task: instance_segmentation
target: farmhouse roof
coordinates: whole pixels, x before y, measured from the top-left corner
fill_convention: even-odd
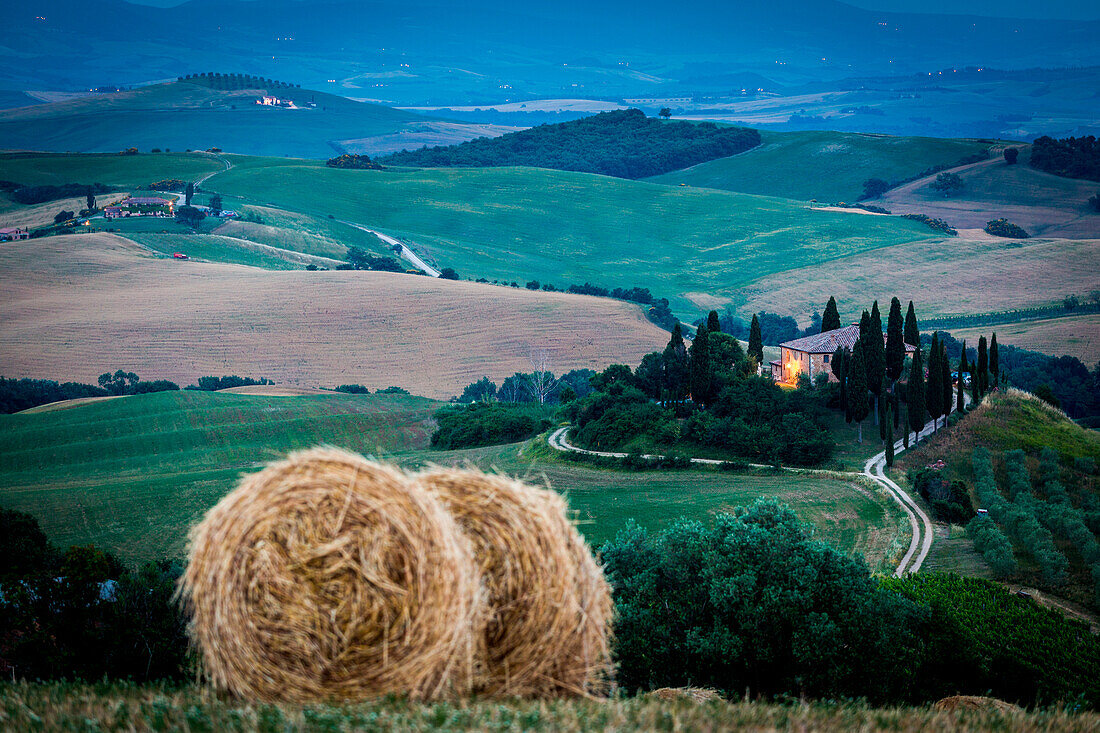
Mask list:
[[[18,227],[14,227],[12,228],[4,228],[0,229],[0,234],[11,234],[20,233],[24,231],[24,230]]]
[[[125,200],[122,204],[155,205],[166,205],[170,203],[167,199],[156,197],[132,197]]]
[[[851,349],[860,336],[860,331],[858,323],[841,328],[808,336],[780,344],[781,347],[810,354],[832,354],[840,347]],[[911,345],[905,343],[906,353],[912,353],[917,350]]]

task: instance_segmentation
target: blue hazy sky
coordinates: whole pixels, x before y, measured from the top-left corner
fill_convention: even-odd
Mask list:
[[[1033,0],[843,0],[853,5],[868,9],[907,12],[963,14],[1009,17],[1059,19],[1100,20],[1100,3],[1095,0],[1048,0],[1038,3]],[[161,7],[170,7],[181,4],[184,0],[127,0],[130,2]]]

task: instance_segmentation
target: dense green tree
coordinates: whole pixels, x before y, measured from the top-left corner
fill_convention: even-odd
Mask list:
[[[909,415],[910,413],[908,403],[905,409],[905,417],[903,423],[904,428],[902,434],[903,449],[908,451],[910,444],[910,420]]]
[[[926,405],[924,367],[922,353],[919,348],[914,354],[911,364],[906,390],[907,406],[908,429],[916,432],[915,441],[919,443],[919,432],[924,426],[927,412]]]
[[[712,399],[713,370],[709,346],[709,331],[706,324],[700,324],[688,352],[689,368],[690,393],[693,401],[698,404],[709,405]]]
[[[440,272],[439,279],[450,280],[459,280],[460,276],[454,268],[450,267],[444,267]]]
[[[98,378],[98,383],[101,388],[106,390],[112,395],[120,395],[124,394],[131,388],[141,380],[136,373],[124,371],[120,369],[112,374],[108,372],[101,374]]]
[[[1003,157],[1008,165],[1012,165],[1016,164],[1019,154],[1019,149],[1010,147],[1003,150]]]
[[[887,334],[885,348],[885,372],[891,383],[895,383],[902,376],[906,354],[904,340],[904,324],[901,309],[900,299],[893,297],[888,317]]]
[[[920,333],[913,302],[909,301],[908,307],[904,324],[904,339],[905,343],[920,348]]]
[[[998,387],[1000,383],[999,354],[999,349],[995,332],[993,332],[990,340],[988,352],[988,371],[990,375],[992,388]]]
[[[67,210],[60,210],[54,217],[54,223],[59,224],[72,219],[75,217],[75,212]]]
[[[894,445],[895,441],[894,436],[894,422],[893,415],[895,414],[891,408],[890,403],[887,403],[885,420],[883,421],[886,426],[885,445],[885,459],[887,467],[892,467],[894,463],[895,453]]]
[[[668,107],[660,108],[659,116],[666,120],[670,118],[672,114],[672,110]]]
[[[983,334],[979,339],[975,379],[977,383],[976,390],[976,401],[980,401],[988,391],[988,365],[987,342]]]
[[[940,172],[937,177],[928,187],[942,194],[945,198],[953,194],[962,191],[965,186],[964,182],[958,174],[947,172]]]
[[[821,332],[825,332],[841,328],[841,321],[835,297],[830,296],[829,300],[822,315],[821,328]]]
[[[958,370],[958,376],[956,398],[956,412],[960,415],[965,412],[965,395],[964,384],[965,380],[964,375],[968,373],[969,367],[967,363],[966,346],[965,340],[963,340]]]
[[[707,322],[707,329],[712,333],[716,333],[721,332],[720,320],[716,310],[712,310],[708,315]]]
[[[848,370],[848,380],[847,395],[848,411],[853,421],[857,422],[859,429],[858,442],[862,444],[862,422],[869,414],[871,409],[870,392],[867,383],[867,373],[865,351],[862,338],[854,344]]]
[[[763,365],[763,343],[761,335],[760,323],[756,314],[753,314],[752,320],[750,326],[750,332],[748,344],[748,355],[756,360],[758,366]]]
[[[864,181],[862,185],[864,190],[861,199],[872,199],[880,196],[889,190],[890,186],[888,182],[879,178],[871,178]]]
[[[213,194],[210,200],[209,206],[212,214],[216,216],[221,213],[223,205],[223,200],[221,194]]]
[[[686,395],[688,388],[688,361],[687,352],[682,335],[682,329],[678,322],[674,325],[671,337],[663,353],[664,371],[664,382],[663,386],[665,399],[674,400],[682,400]]]
[[[941,378],[940,385],[942,392],[942,401],[944,416],[945,416],[944,425],[946,427],[946,416],[951,414],[953,398],[950,361],[945,343],[941,340],[940,347],[941,354],[940,359]]]
[[[179,222],[192,227],[195,227],[205,219],[205,215],[203,211],[195,207],[189,205],[185,205],[177,208],[175,212],[175,219]]]
[[[928,375],[926,386],[925,407],[933,422],[934,431],[938,426],[937,419],[944,414],[942,382],[942,369],[940,364],[941,352],[938,334],[934,332],[929,350]]]
[[[865,355],[868,376],[867,383],[877,401],[881,395],[884,382],[886,363],[886,358],[881,317],[877,300],[873,304],[869,318],[868,327],[868,336],[865,346]]]
[[[186,186],[185,193],[185,206],[191,206],[194,193],[194,182],[188,182]]]
[[[879,427],[880,439],[885,443],[890,427],[888,424],[890,418],[889,411],[889,395],[886,391],[886,386],[884,382],[881,388],[882,395],[877,400],[877,422]]]

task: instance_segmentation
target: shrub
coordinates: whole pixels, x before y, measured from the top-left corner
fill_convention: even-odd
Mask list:
[[[931,469],[922,469],[910,472],[910,482],[922,497],[930,504],[937,519],[956,524],[964,524],[972,519],[975,514],[965,485],[960,481],[946,481],[941,472]]]
[[[934,231],[940,232],[952,236],[957,236],[958,232],[945,221],[942,219],[930,217],[924,214],[902,214],[902,218],[921,222]]]
[[[619,684],[630,693],[660,687],[704,686],[736,695],[864,696],[874,700],[896,699],[910,682],[906,671],[915,659],[915,628],[922,618],[918,606],[894,594],[880,592],[862,559],[850,558],[812,539],[812,528],[799,522],[791,510],[771,500],[758,500],[751,508],[717,516],[712,527],[682,519],[655,535],[631,524],[599,551],[614,592],[618,615],[614,644]]]
[[[326,160],[326,165],[329,167],[345,169],[370,170],[384,170],[383,166],[371,160],[369,156],[365,155],[351,154],[344,154],[337,157]]]
[[[364,394],[362,395],[370,394],[370,389],[360,384],[346,384],[335,387],[335,391],[353,394]]]
[[[438,427],[431,437],[431,447],[447,450],[510,443],[529,439],[550,427],[550,421],[545,418],[537,417],[526,407],[496,403],[480,402],[459,409],[443,408],[434,414]]]
[[[376,394],[391,394],[410,395],[410,392],[404,388],[396,386],[390,386],[376,390]]]
[[[1029,238],[1030,235],[1021,227],[1002,218],[993,221],[989,221],[984,230],[991,235],[1008,238],[1021,239]]]

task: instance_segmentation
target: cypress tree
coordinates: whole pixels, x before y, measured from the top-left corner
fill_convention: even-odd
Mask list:
[[[866,380],[866,369],[863,346],[858,340],[853,347],[851,359],[849,363],[847,400],[851,419],[857,422],[859,426],[858,442],[862,445],[862,422],[868,415],[871,409],[869,392]]]
[[[886,346],[885,344],[886,374],[892,384],[902,376],[906,354],[904,342],[904,328],[900,302],[898,298],[892,298],[888,319]]]
[[[713,333],[721,332],[719,317],[715,309],[708,314],[707,325],[707,330]]]
[[[194,193],[194,182],[188,182],[185,189],[185,205],[190,207]]]
[[[892,467],[894,462],[894,443],[895,443],[893,430],[894,426],[894,422],[890,405],[887,403],[885,416],[883,422],[885,426],[885,460],[887,467]]]
[[[947,416],[951,413],[952,409],[953,396],[951,375],[950,360],[947,353],[946,344],[942,341],[940,345],[941,355],[940,359],[941,377],[942,400],[944,419],[944,427],[947,426]]]
[[[893,423],[893,428],[896,430],[900,428],[901,413],[900,394],[899,390],[895,389],[891,396]]]
[[[828,303],[822,316],[821,325],[821,333],[841,328],[841,321],[836,302],[834,297],[830,296]]]
[[[763,347],[760,326],[758,316],[754,313],[751,321],[748,348],[748,355],[756,359],[758,365],[763,364]]]
[[[711,401],[710,388],[712,380],[712,371],[709,344],[709,330],[704,323],[697,330],[696,335],[688,352],[689,366],[689,387],[692,398],[697,404],[709,405]]]
[[[988,370],[992,378],[991,383],[993,388],[999,386],[1000,381],[999,366],[999,350],[997,342],[996,333],[993,332],[989,346],[988,357]]]
[[[861,316],[859,324],[860,340],[865,342],[870,331],[870,313],[866,310],[864,310]]]
[[[878,420],[881,441],[885,442],[890,428],[888,424],[890,420],[889,398],[885,391],[885,384],[883,384],[883,395],[877,400]]]
[[[907,408],[908,428],[917,432],[915,441],[919,443],[919,432],[924,426],[926,413],[925,402],[925,387],[923,358],[919,348],[914,354],[909,374],[906,395],[908,404]]]
[[[851,423],[850,411],[848,407],[847,394],[849,364],[850,362],[850,353],[845,347],[839,347],[834,354],[834,359],[833,368],[839,383],[839,397],[841,409],[844,410],[846,422]]]
[[[850,353],[846,347],[838,346],[831,357],[830,368],[834,376],[840,381],[843,375],[843,370],[847,359]]]
[[[963,339],[962,346],[962,350],[958,370],[958,377],[956,401],[956,412],[961,415],[965,410],[964,376],[968,370],[966,350],[966,343]]]
[[[915,313],[914,304],[910,300],[908,307],[904,324],[904,342],[916,347],[920,348],[920,333]]]
[[[868,375],[867,384],[876,397],[876,402],[882,393],[885,374],[886,358],[881,319],[877,301],[875,301],[869,316],[868,337],[864,349]],[[879,415],[876,411],[876,423]]]
[[[909,409],[907,404],[905,411],[905,415],[903,437],[903,450],[909,450],[909,438],[910,434],[909,423]]]
[[[988,389],[988,370],[987,341],[983,334],[979,340],[976,371],[975,379],[977,383],[976,400],[979,401],[986,393]]]
[[[940,364],[941,353],[939,344],[938,333],[934,332],[929,352],[928,371],[928,376],[926,388],[925,405],[928,413],[932,418],[934,430],[938,427],[937,419],[944,414],[942,383],[942,370]]]

